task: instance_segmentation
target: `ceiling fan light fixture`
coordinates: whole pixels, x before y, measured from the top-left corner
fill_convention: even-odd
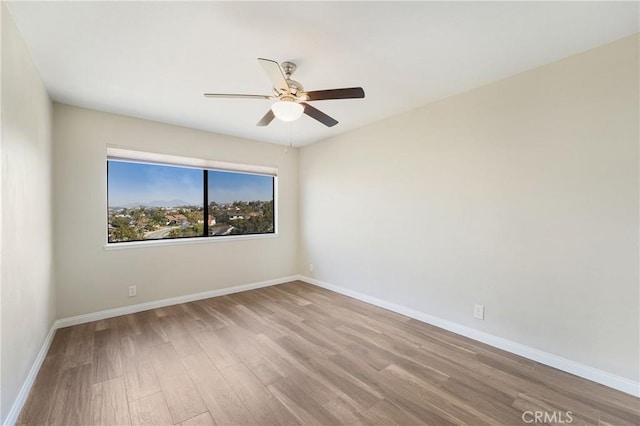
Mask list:
[[[283,121],[288,122],[294,121],[300,118],[304,111],[304,107],[300,104],[294,101],[280,101],[275,103],[270,107],[276,117],[277,118]]]

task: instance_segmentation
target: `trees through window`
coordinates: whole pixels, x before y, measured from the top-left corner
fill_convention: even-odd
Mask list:
[[[108,225],[108,243],[150,240],[275,233],[275,176],[234,171],[218,170],[110,159],[107,163]]]

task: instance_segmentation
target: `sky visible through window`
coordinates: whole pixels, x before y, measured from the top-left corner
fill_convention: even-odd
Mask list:
[[[202,170],[179,167],[154,165],[116,161],[109,161],[108,186],[109,190],[109,207],[125,207],[139,205],[155,206],[202,205],[203,191]],[[268,201],[273,199],[272,177],[268,176],[253,175],[244,173],[209,171],[209,200],[221,204],[236,201]]]

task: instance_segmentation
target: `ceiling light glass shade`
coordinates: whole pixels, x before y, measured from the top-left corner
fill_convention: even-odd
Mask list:
[[[294,121],[301,117],[304,110],[303,106],[293,101],[281,101],[272,105],[271,109],[277,118],[283,121],[289,122]]]

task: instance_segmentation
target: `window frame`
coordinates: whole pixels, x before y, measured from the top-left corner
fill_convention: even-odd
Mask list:
[[[179,156],[135,150],[114,146],[108,146],[105,159],[106,193],[105,241],[104,246],[105,250],[110,250],[126,248],[208,243],[254,239],[267,239],[279,237],[278,204],[278,168],[262,165],[253,165],[190,157]],[[195,169],[203,172],[203,204],[203,226],[203,236],[181,237],[127,241],[109,241],[109,166],[109,161],[115,161],[162,166],[166,166]],[[214,171],[267,176],[272,177],[273,221],[274,231],[265,233],[208,236],[208,229],[209,195],[208,191],[209,171]]]

